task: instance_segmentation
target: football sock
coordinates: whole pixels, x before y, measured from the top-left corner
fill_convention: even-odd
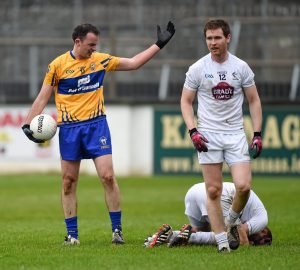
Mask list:
[[[221,249],[223,247],[229,247],[227,236],[227,233],[226,232],[222,232],[218,234],[215,234],[215,239],[218,245],[219,249]]]
[[[195,232],[197,233],[192,233],[189,239],[189,243],[192,244],[211,244],[216,244],[215,234],[212,232]]]
[[[109,212],[110,217],[112,225],[112,230],[114,233],[115,229],[122,230],[121,219],[121,211],[116,211],[118,212]]]
[[[69,218],[65,219],[66,226],[67,230],[67,234],[74,238],[78,239],[78,231],[77,220],[77,216],[76,216]]]
[[[229,224],[230,225],[234,224],[239,217],[239,213],[237,213],[230,208],[229,211],[228,216],[226,218],[226,222],[225,222],[227,226]]]

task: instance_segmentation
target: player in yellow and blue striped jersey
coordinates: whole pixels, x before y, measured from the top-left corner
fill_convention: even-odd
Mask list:
[[[175,33],[174,23],[169,22],[166,29],[162,31],[157,25],[157,40],[155,44],[131,58],[124,58],[96,52],[96,48],[99,41],[99,30],[91,24],[81,24],[75,28],[72,37],[74,44],[73,49],[59,56],[50,63],[41,89],[30,110],[22,129],[26,136],[31,140],[37,143],[43,142],[33,137],[29,124],[34,117],[42,112],[54,91],[58,116],[57,120],[59,127],[59,140],[61,159],[62,181],[62,203],[67,231],[67,236],[64,244],[79,245],[77,219],[77,205],[76,192],[79,175],[80,163],[82,159],[93,159],[98,175],[102,182],[105,192],[105,197],[112,225],[112,244],[124,244],[122,231],[120,197],[119,187],[114,174],[112,159],[112,147],[110,133],[105,114],[103,87],[103,82],[106,72],[113,71],[125,71],[138,69],[152,58],[166,45]]]

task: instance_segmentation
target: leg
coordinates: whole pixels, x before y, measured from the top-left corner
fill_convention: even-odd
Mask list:
[[[225,152],[225,159],[231,170],[232,180],[235,185],[236,193],[234,197],[232,206],[229,212],[228,218],[226,218],[226,224],[233,224],[239,216],[240,212],[242,211],[246,204],[250,193],[251,183],[251,174],[250,159],[248,151],[248,145],[245,134],[241,132],[241,134],[232,135],[228,141],[229,143],[228,148]]]
[[[202,245],[216,245],[216,243],[215,234],[212,232],[204,232],[200,231],[198,232],[192,233],[189,239],[189,244]]]
[[[113,167],[112,159],[112,155],[106,155],[98,157],[94,160],[94,161],[97,172],[98,175],[103,185],[105,194],[105,199],[107,207],[110,212],[113,212],[120,211],[120,192],[118,184],[114,174]]]
[[[64,244],[69,245],[78,245],[79,243],[78,237],[77,216],[77,204],[76,191],[78,180],[80,161],[71,161],[61,160],[62,178],[62,188],[61,197],[65,220],[67,231],[67,236],[65,240]]]
[[[61,160],[62,178],[62,192],[61,196],[63,209],[65,218],[69,218],[72,217],[77,216],[77,204],[76,191],[78,180],[79,171],[80,165],[80,161],[73,161]]]
[[[202,169],[205,183],[206,187],[207,197],[207,209],[212,231],[216,234],[224,232],[224,224],[222,211],[221,204],[220,200],[222,191],[222,163],[217,164],[202,164]]]
[[[202,164],[202,170],[205,182],[206,189],[207,195],[207,210],[212,230],[214,232],[216,241],[218,246],[218,252],[229,252],[230,250],[227,235],[225,231],[225,228],[220,200],[222,192],[222,167],[223,163],[218,163],[216,164]]]
[[[120,192],[118,184],[113,171],[112,154],[101,156],[94,159],[95,166],[99,177],[103,185],[105,194],[105,198],[106,204],[108,209],[112,224],[112,230],[113,234],[112,239],[112,243],[117,244],[122,244],[124,243],[122,231],[121,219],[120,196]]]
[[[238,229],[237,225],[235,223],[246,204],[249,197],[250,192],[251,180],[251,174],[250,163],[246,162],[241,163],[236,163],[231,166],[231,172],[234,184],[236,188],[236,192],[234,197],[232,206],[230,207],[228,215],[225,220],[225,223],[227,227],[229,244],[231,249],[236,249],[240,246],[240,241]]]
[[[232,209],[234,212],[239,214],[242,211],[246,204],[248,200],[250,194],[251,184],[251,170],[250,163],[246,162],[242,163],[238,163],[231,166],[231,172],[235,186],[236,190],[236,193],[233,200]]]

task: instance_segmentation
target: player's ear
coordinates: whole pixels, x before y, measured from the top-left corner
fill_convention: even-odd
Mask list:
[[[81,41],[80,38],[76,38],[74,42],[75,43],[73,44],[78,46],[79,45]]]
[[[231,34],[228,34],[227,38],[226,36],[227,42],[229,44],[231,40]]]

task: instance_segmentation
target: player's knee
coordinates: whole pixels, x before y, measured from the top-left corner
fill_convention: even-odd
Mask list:
[[[104,185],[109,187],[113,187],[115,183],[115,178],[113,174],[108,173],[103,175],[102,174],[101,179]]]
[[[236,187],[236,192],[239,194],[249,194],[251,189],[250,183],[239,183],[241,184],[237,184]]]
[[[211,186],[207,188],[207,195],[210,199],[214,200],[221,196],[222,189],[216,186]]]
[[[70,175],[64,175],[63,178],[63,191],[64,195],[69,195],[74,189],[74,185],[76,185],[76,183],[77,179]]]

